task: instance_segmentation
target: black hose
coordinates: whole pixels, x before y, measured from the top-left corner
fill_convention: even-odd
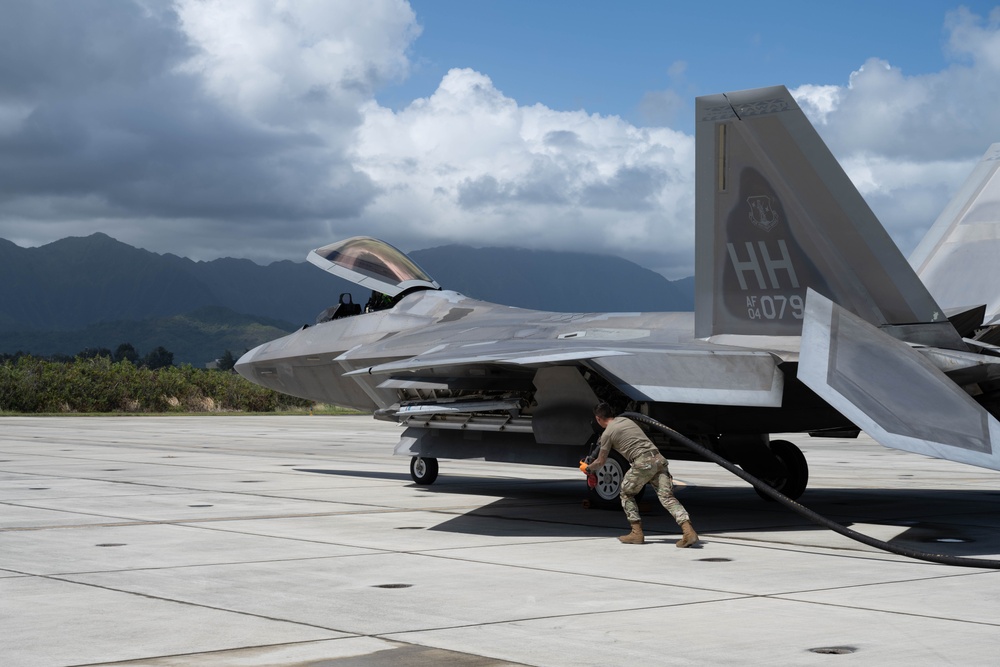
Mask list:
[[[749,483],[757,489],[803,517],[849,538],[875,548],[906,557],[931,562],[957,566],[996,569],[1000,569],[1000,561],[935,554],[896,546],[860,533],[824,517],[795,501],[721,456],[652,418],[638,413],[624,412],[621,416],[646,424],[658,430],[702,456],[716,463]]]

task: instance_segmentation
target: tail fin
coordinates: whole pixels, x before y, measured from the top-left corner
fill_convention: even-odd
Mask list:
[[[801,336],[796,378],[885,446],[1000,470],[1000,423],[979,401],[995,405],[980,383],[1000,377],[1000,358],[971,352],[783,86],[698,98],[697,105],[696,335],[704,338],[726,335]],[[963,212],[957,209],[928,242],[926,271],[946,272],[948,261],[964,262],[961,253],[942,251],[952,238],[964,239]],[[984,171],[971,202],[997,201],[985,196],[994,174],[992,165]],[[966,281],[978,276],[974,268],[962,266]]]
[[[946,308],[986,305],[985,324],[997,324],[1000,320],[1000,190],[1000,142],[991,146],[953,199],[943,211],[911,256],[910,261],[924,283],[937,300]]]
[[[922,327],[919,337],[922,342],[949,347],[961,344],[956,332],[784,86],[699,97],[696,103],[696,336],[703,338],[724,334],[800,336],[809,287],[867,322],[879,327],[941,323],[945,326]]]

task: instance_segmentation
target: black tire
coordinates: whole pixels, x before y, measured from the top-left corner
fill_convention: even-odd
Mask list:
[[[793,443],[783,440],[773,440],[769,444],[772,453],[783,463],[787,473],[782,477],[769,483],[774,488],[786,496],[794,500],[799,498],[804,492],[808,484],[808,464],[801,450]],[[774,502],[772,498],[765,493],[754,487],[755,492],[764,500]]]
[[[419,485],[430,485],[437,479],[439,471],[439,466],[436,458],[424,458],[415,456],[411,458],[410,467],[410,472],[412,480]]]
[[[598,482],[596,487],[589,490],[589,498],[591,502],[591,507],[606,509],[621,508],[620,494],[622,481],[631,465],[616,451],[612,451],[603,467],[596,472]],[[644,495],[645,487],[636,496],[637,501]]]

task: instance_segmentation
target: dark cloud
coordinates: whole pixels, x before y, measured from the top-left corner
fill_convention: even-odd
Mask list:
[[[255,219],[282,223],[358,216],[379,191],[368,176],[356,170],[343,152],[344,136],[308,128],[271,126],[241,112],[226,100],[209,94],[199,74],[181,67],[194,52],[173,11],[150,12],[135,2],[74,1],[70,2],[14,2],[0,22],[0,120],[0,161],[0,220],[11,223],[21,214],[55,222],[79,219],[82,212],[99,219],[194,219],[223,221],[237,227]],[[328,89],[303,102],[307,105],[326,105],[326,121],[347,130],[361,121],[355,100],[346,108],[330,103]]]
[[[570,192],[570,179],[565,170],[547,159],[536,157],[526,171],[515,180],[501,182],[490,174],[474,178],[467,178],[457,185],[457,202],[462,209],[471,210],[486,206],[529,204],[559,206],[570,203],[572,199]]]
[[[653,166],[647,167],[622,167],[610,178],[602,182],[588,185],[582,195],[581,200],[584,205],[600,208],[628,211],[649,211],[656,205],[656,198],[668,181],[668,176],[663,170]]]
[[[457,200],[462,209],[472,210],[482,206],[500,203],[510,197],[508,188],[502,187],[495,177],[487,175],[476,178],[466,179],[457,186],[458,193]]]
[[[131,1],[77,0],[67,2],[56,0],[13,0],[4,4],[0,32],[0,101],[21,100],[36,102],[46,98],[93,94],[96,89],[110,93],[116,88],[141,86],[191,55],[191,49],[185,37],[178,29],[177,17],[168,4],[151,5],[151,9]]]
[[[543,139],[543,143],[548,146],[557,147],[563,149],[580,147],[583,145],[579,134],[575,132],[566,130],[554,130],[546,133]]]

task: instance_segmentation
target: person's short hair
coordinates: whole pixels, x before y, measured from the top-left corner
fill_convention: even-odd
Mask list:
[[[614,410],[608,402],[601,401],[595,406],[594,411],[595,416],[601,419],[612,419],[616,416]]]

